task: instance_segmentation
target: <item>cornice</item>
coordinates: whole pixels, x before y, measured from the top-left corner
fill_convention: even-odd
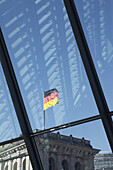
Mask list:
[[[8,157],[8,155],[12,156],[11,155],[19,154],[17,155],[21,154],[22,151],[26,149],[26,146],[24,142],[23,143],[16,146],[11,145],[11,148],[6,149],[8,148],[4,148],[4,150],[0,152],[0,158],[7,157]]]

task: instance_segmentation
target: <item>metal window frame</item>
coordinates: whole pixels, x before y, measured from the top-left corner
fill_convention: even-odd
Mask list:
[[[95,116],[84,119],[83,119],[65,124],[47,129],[40,131],[41,132],[32,133],[32,129],[30,123],[24,104],[19,88],[13,68],[8,52],[4,39],[2,32],[0,27],[0,59],[6,79],[12,99],[16,112],[23,136],[18,138],[13,139],[8,141],[2,142],[0,144],[1,145],[7,144],[16,141],[24,139],[33,168],[34,170],[38,169],[43,170],[42,162],[41,161],[36,143],[35,139],[34,138],[35,136],[40,135],[69,127],[78,125],[92,121],[94,121],[100,119],[102,120],[105,131],[110,145],[113,153],[113,125],[111,116],[113,115],[113,112],[110,112],[103,92],[97,73],[91,56],[83,30],[78,16],[74,1],[72,0],[63,0],[69,17],[74,34],[75,38],[77,42],[78,46],[84,66],[88,77],[93,94],[99,111],[100,115]]]
[[[103,90],[100,83],[96,70],[94,65],[90,51],[86,40],[82,26],[78,15],[77,10],[75,5],[74,0],[63,0],[66,8],[67,12],[72,28],[77,44],[80,52],[81,56],[86,72],[94,97],[99,111],[104,128],[110,145],[113,153],[113,124],[111,116],[109,114],[110,112],[104,95]]]
[[[28,152],[29,156],[31,161],[32,167],[34,170],[43,170],[42,162],[41,161],[38,150],[35,139],[29,134],[32,134],[32,130],[31,126],[26,110],[21,94],[16,77],[14,71],[7,48],[5,42],[2,32],[1,27],[0,29],[0,59],[1,63],[4,73],[6,80],[11,96],[14,106],[17,116],[20,126],[23,136]]]

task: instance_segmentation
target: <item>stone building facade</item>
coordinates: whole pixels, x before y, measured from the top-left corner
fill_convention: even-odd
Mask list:
[[[85,138],[79,139],[72,136],[73,135],[68,136],[60,135],[59,131],[58,133],[54,133],[46,134],[40,136],[35,137],[38,147],[38,148],[41,158],[44,168],[44,170],[93,170],[94,168],[94,156],[100,151],[96,149],[95,149],[90,145],[90,141],[83,139]],[[23,140],[21,140],[21,141],[6,145],[5,146],[0,148],[0,170],[32,170],[32,168],[27,151],[26,146]]]

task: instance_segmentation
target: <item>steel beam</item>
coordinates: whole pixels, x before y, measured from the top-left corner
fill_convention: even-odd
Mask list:
[[[112,119],[109,115],[109,111],[108,107],[103,91],[97,74],[92,58],[85,36],[83,31],[79,17],[76,9],[75,4],[73,0],[64,0],[64,2],[69,18],[73,31],[77,44],[79,49],[84,66],[88,77],[93,94],[101,117],[106,134],[108,138],[109,143],[111,147],[113,153],[113,126]]]
[[[32,166],[34,170],[43,170],[43,168],[39,154],[35,139],[29,135],[32,134],[32,129],[29,120],[23,100],[21,94],[18,84],[13,67],[10,59],[6,45],[4,39],[1,29],[0,30],[0,59],[1,63],[4,73],[8,86],[11,96],[14,106],[18,119],[21,129],[24,139],[28,152],[31,162]]]
[[[38,131],[40,132],[35,132],[30,135],[31,136],[35,137],[41,135],[48,133],[49,133],[63,129],[79,125],[94,121],[101,119],[101,116],[99,115],[95,116],[89,117],[88,118],[82,119],[75,121],[64,124],[58,126],[52,127],[44,130]],[[11,139],[6,141],[0,142],[0,146],[7,144],[8,144],[18,141],[23,140],[23,136],[13,139]],[[113,111],[108,115],[113,116]]]

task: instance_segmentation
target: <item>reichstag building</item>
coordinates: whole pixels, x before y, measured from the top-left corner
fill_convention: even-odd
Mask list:
[[[83,139],[85,138],[79,139],[72,136],[73,135],[67,136],[62,135],[59,132],[55,133],[45,134],[35,138],[39,151],[42,161],[45,170],[93,170],[94,168],[94,157],[99,151],[98,149],[94,149],[90,144],[90,141]],[[6,146],[0,148],[0,169],[3,170],[32,170],[32,168],[27,151],[26,146],[23,140],[11,144],[5,145]]]

